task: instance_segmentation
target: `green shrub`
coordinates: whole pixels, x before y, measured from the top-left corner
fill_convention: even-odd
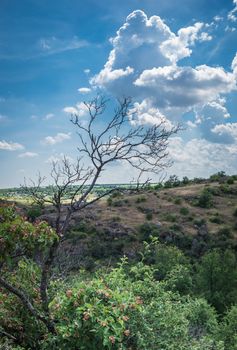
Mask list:
[[[154,190],[158,190],[162,188],[163,188],[163,187],[162,183],[159,183],[154,186]]]
[[[142,196],[137,197],[136,202],[137,203],[141,203],[146,202],[147,199],[144,195]]]
[[[229,227],[223,227],[218,231],[218,235],[222,236],[226,238],[232,238],[233,236],[231,231]]]
[[[209,208],[213,207],[213,202],[212,195],[208,189],[204,189],[201,194],[197,202],[197,205],[202,208]]]
[[[218,216],[214,216],[209,218],[210,222],[218,224],[222,224],[224,222],[223,219]]]
[[[176,175],[171,175],[168,180],[164,183],[164,188],[169,188],[176,187],[180,186],[181,182],[180,181]]]
[[[237,217],[237,209],[236,207],[233,213],[233,216],[236,217]]]
[[[234,184],[234,179],[231,177],[230,176],[227,180],[227,184],[230,185]]]
[[[174,203],[174,204],[179,205],[182,203],[182,199],[180,198],[175,198]]]
[[[144,223],[139,227],[139,231],[141,238],[142,242],[143,240],[145,241],[149,240],[150,236],[158,236],[160,231],[158,227],[154,224],[150,223]]]
[[[42,208],[38,206],[33,206],[29,209],[28,209],[26,214],[29,221],[30,219],[33,223],[36,219],[37,218],[42,215]]]
[[[124,205],[124,201],[122,200],[117,200],[112,202],[112,206],[117,207],[122,207]]]
[[[192,350],[210,349],[219,350],[218,342],[214,348],[214,339],[213,334],[216,328],[215,315],[207,304],[201,301],[190,299],[184,300],[176,293],[165,290],[164,286],[153,279],[153,269],[141,263],[131,267],[123,264],[108,274],[102,273],[87,281],[81,282],[74,282],[70,288],[63,292],[59,292],[50,305],[53,315],[58,321],[56,326],[57,330],[57,336],[49,335],[42,341],[42,350],[54,349],[67,350],[79,349],[84,350],[93,350],[97,349],[104,350],[126,350],[131,349],[148,350],[181,350],[185,349]],[[200,330],[198,335],[191,333],[194,328]]]
[[[192,181],[190,180],[189,180],[187,176],[184,176],[182,181],[183,185],[187,185]]]
[[[177,216],[174,214],[166,214],[164,218],[166,221],[171,222],[176,222],[177,220]]]
[[[107,204],[108,206],[112,206],[113,202],[112,198],[110,197],[108,198],[107,199]]]
[[[184,215],[188,215],[189,213],[189,209],[185,207],[182,207],[180,210],[180,214]]]
[[[235,305],[234,304],[224,317],[220,327],[219,339],[224,340],[225,349],[228,350],[236,350],[237,348],[237,306]]]
[[[146,215],[146,220],[150,220],[148,221],[152,220],[153,216],[152,212],[148,212]]]
[[[201,219],[195,219],[194,221],[194,225],[198,226],[199,227],[203,226],[202,225],[206,224],[206,220],[203,218],[199,218]]]
[[[215,248],[214,250],[205,254],[202,258],[200,263],[196,265],[197,272],[196,275],[196,285],[197,291],[199,295],[203,295],[208,302],[215,307],[218,312],[221,313],[225,312],[227,308],[236,302],[237,288],[237,271],[236,266],[237,262],[236,257],[233,251],[229,250],[222,251]]]

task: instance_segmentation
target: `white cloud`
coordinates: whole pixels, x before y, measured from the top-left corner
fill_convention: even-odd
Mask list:
[[[228,13],[228,19],[233,22],[236,22],[237,20],[236,11],[237,13],[237,0],[233,0],[233,4],[234,6],[233,10]]]
[[[124,69],[116,69],[112,70],[108,68],[105,68],[102,72],[101,70],[100,74],[91,80],[92,83],[97,85],[102,86],[105,84],[110,83],[120,78],[125,77],[133,73],[134,71],[134,69],[129,66],[128,66]]]
[[[15,151],[24,149],[24,146],[18,143],[12,142],[8,142],[4,140],[0,141],[0,150]]]
[[[44,138],[45,139],[41,141],[42,144],[47,145],[54,145],[58,143],[60,143],[71,138],[71,133],[59,133],[55,136],[48,136]]]
[[[73,115],[77,115],[79,117],[83,117],[87,115],[88,113],[88,109],[84,103],[82,102],[78,102],[75,107],[71,106],[66,107],[62,110],[66,113]]]
[[[220,94],[227,93],[235,89],[236,89],[236,81],[234,75],[225,71],[222,67],[210,67],[206,65],[202,65],[195,68],[189,67],[168,66],[155,68],[148,70],[144,70],[134,83],[138,87],[146,88],[149,93],[156,97],[157,104],[163,107],[170,106],[182,106],[191,107],[196,104],[208,102],[209,101],[218,98]]]
[[[91,73],[90,72],[90,69],[86,68],[88,69],[84,69],[84,73],[87,74]]]
[[[195,109],[196,119],[196,124],[201,136],[207,140],[212,142],[219,143],[229,143],[230,139],[225,136],[227,135],[222,135],[217,133],[213,133],[213,128],[214,130],[215,125],[225,123],[227,119],[231,117],[228,111],[225,106],[225,99],[218,99],[220,100],[212,101],[207,103],[202,106]]]
[[[38,153],[32,152],[24,152],[26,153],[22,153],[17,156],[20,158],[30,158],[38,156]]]
[[[172,123],[161,113],[159,109],[154,107],[149,99],[145,99],[140,103],[136,102],[135,104],[134,102],[134,108],[129,112],[131,113],[130,117],[130,121],[132,125],[158,125],[161,123],[168,129],[172,128]]]
[[[53,113],[49,113],[46,115],[45,116],[43,119],[46,120],[52,119],[54,116],[54,114]]]
[[[224,18],[222,16],[216,15],[213,19],[215,20],[213,21],[219,22],[223,21]]]
[[[216,134],[225,139],[227,141],[224,143],[233,143],[237,142],[237,123],[228,123],[224,124],[219,124],[215,125],[211,131],[215,134]]]
[[[77,114],[77,112],[78,112],[76,108],[71,106],[67,106],[69,107],[66,107],[62,110],[66,113],[71,114]]]
[[[159,120],[164,120],[171,125],[183,120],[189,129],[182,132],[185,142],[180,138],[176,143],[175,159],[178,163],[181,171],[185,169],[191,173],[192,163],[194,168],[193,175],[222,169],[222,160],[225,167],[236,171],[233,161],[234,152],[237,148],[236,143],[233,139],[234,127],[232,122],[227,133],[227,126],[224,133],[223,127],[231,117],[227,109],[225,97],[237,90],[237,54],[232,63],[232,70],[228,70],[221,66],[210,66],[206,64],[195,66],[190,64],[191,60],[182,63],[181,59],[189,57],[204,42],[212,39],[210,31],[217,27],[222,18],[216,17],[211,24],[207,24],[199,22],[187,27],[181,28],[175,34],[159,16],[147,17],[143,11],[134,11],[127,18],[125,22],[110,41],[113,46],[104,67],[89,81],[92,86],[103,88],[115,96],[132,96],[138,113],[135,117],[130,117],[130,122],[134,125],[156,124]],[[218,153],[221,157],[221,161],[218,160]],[[199,155],[195,159],[195,151]],[[237,7],[237,0],[234,1]],[[197,167],[200,162],[200,169]],[[228,153],[232,156],[228,158]]]
[[[107,61],[103,69],[95,76],[91,80],[91,84],[107,87],[111,88],[111,84],[116,80],[130,76],[132,81],[137,74],[145,69],[156,67],[163,67],[175,63],[180,59],[191,55],[191,51],[190,46],[194,45],[196,41],[203,41],[212,39],[209,34],[201,30],[206,26],[202,23],[196,23],[192,26],[180,29],[177,35],[172,32],[162,19],[158,16],[147,17],[143,11],[139,10],[133,12],[127,17],[126,21],[117,32],[117,34],[111,41],[113,48],[110,53]]]
[[[186,142],[179,137],[173,137],[170,142],[169,149],[170,155],[174,162],[174,166],[170,169],[170,173],[174,173],[181,177],[185,175],[192,177],[207,177],[216,172],[222,170],[231,174],[236,173],[237,155],[237,144],[231,145],[227,145],[212,143],[203,139],[192,139]]]
[[[171,62],[175,64],[179,60],[183,58],[191,55],[192,51],[189,46],[194,46],[196,41],[208,41],[212,39],[212,38],[209,34],[205,32],[201,32],[202,28],[204,27],[204,23],[197,22],[193,26],[185,27],[187,28],[182,28],[178,31],[178,35],[172,34],[169,39],[163,42],[160,46],[161,51]]]
[[[88,44],[89,43],[84,40],[80,40],[76,35],[72,38],[62,39],[53,36],[51,37],[45,38],[41,38],[38,43],[38,47],[42,54],[45,55],[50,55],[62,52],[67,51],[78,49],[87,46]]]
[[[79,117],[83,117],[87,115],[88,113],[88,109],[84,103],[82,102],[81,102],[76,105],[77,109],[77,116]]]
[[[82,94],[86,94],[91,92],[91,89],[86,87],[82,87],[78,89],[78,92]]]
[[[179,29],[176,36],[159,16],[147,17],[143,11],[138,10],[131,13],[117,32],[115,37],[111,39],[113,47],[102,70],[90,80],[90,84],[105,88],[115,96],[133,96],[134,100],[140,102],[148,97],[153,101],[154,107],[159,109],[162,114],[166,116],[176,113],[179,107],[179,115],[193,108],[197,105],[204,104],[217,99],[221,96],[236,89],[236,76],[232,72],[228,72],[222,67],[211,67],[207,65],[202,65],[195,67],[178,65],[179,59],[190,56],[197,42],[202,42],[212,39],[208,31],[210,26],[204,23],[198,22],[191,26]]]

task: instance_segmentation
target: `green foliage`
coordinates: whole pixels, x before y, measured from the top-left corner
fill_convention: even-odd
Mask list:
[[[33,206],[27,210],[27,215],[26,213],[28,220],[29,220],[33,222],[41,215],[42,215],[42,208],[38,206]]]
[[[169,188],[176,187],[180,186],[181,182],[180,181],[176,175],[171,175],[168,180],[164,183],[164,188]]]
[[[234,184],[234,179],[231,177],[230,176],[227,180],[227,184],[231,185]]]
[[[10,330],[10,333],[15,337],[20,337],[22,345],[26,345],[34,347],[39,339],[45,331],[44,327],[41,325],[33,318],[15,295],[9,293],[4,289],[0,289],[0,328]],[[26,290],[29,297],[41,312],[39,287],[40,271],[38,266],[30,260],[24,259],[19,260],[14,270],[14,274],[12,271],[4,271],[4,276],[13,286],[19,286],[22,290]]]
[[[152,264],[155,270],[154,275],[156,279],[161,280],[165,279],[170,272],[177,266],[184,265],[184,266],[188,265],[188,260],[185,256],[183,252],[179,249],[177,247],[164,244],[158,243],[155,238],[152,237],[152,243],[147,246],[149,247],[145,249],[144,257],[146,262]]]
[[[167,272],[165,278],[164,277],[165,288],[168,290],[177,291],[182,295],[192,294],[193,285],[193,281],[191,265],[186,264],[182,265],[177,263],[176,265]]]
[[[177,221],[177,217],[176,214],[166,214],[164,218],[166,221],[171,222],[176,222]]]
[[[189,213],[189,209],[185,207],[182,207],[180,210],[180,214],[184,215],[188,215]]]
[[[231,307],[231,308],[224,317],[220,327],[219,339],[224,340],[225,348],[227,350],[237,350],[237,306],[235,305]]]
[[[146,220],[150,220],[148,221],[152,220],[153,216],[152,212],[148,212],[146,215]]]
[[[209,178],[211,182],[217,182],[221,181],[221,180],[226,178],[226,175],[224,171],[220,171],[210,176],[210,178]]]
[[[220,217],[219,213],[216,213],[215,215],[209,218],[210,222],[218,224],[222,224],[224,222],[222,218]]]
[[[163,188],[163,184],[161,183],[159,183],[154,186],[154,190],[158,190],[162,188]]]
[[[231,231],[229,227],[223,227],[218,231],[218,235],[225,239],[230,238],[234,237],[233,236]]]
[[[219,313],[223,313],[229,306],[236,302],[237,294],[237,272],[236,268],[237,264],[236,257],[233,251],[229,250],[222,251],[217,249],[212,251],[205,254],[202,258],[200,263],[196,265],[196,285],[197,293],[203,295],[208,302],[214,306]]]
[[[188,185],[191,181],[192,180],[189,180],[187,176],[184,176],[182,180],[182,184],[184,185]]]
[[[147,201],[147,198],[143,195],[136,198],[136,203],[142,203]]]
[[[111,197],[110,197],[108,198],[107,199],[107,204],[108,206],[112,206],[113,201]]]
[[[236,207],[233,213],[233,216],[236,217],[237,217],[237,209]]]
[[[195,219],[194,221],[194,225],[199,226],[197,227],[202,227],[200,226],[205,225],[206,221],[204,218],[199,218],[201,219]]]
[[[143,223],[139,228],[139,232],[142,241],[146,241],[149,240],[150,236],[158,236],[159,234],[159,229],[155,224],[149,223]]]
[[[211,192],[206,188],[202,191],[202,192],[197,202],[197,205],[202,208],[209,208],[213,207],[213,201]]]
[[[182,203],[182,198],[175,198],[174,203],[174,204],[179,205]]]
[[[10,264],[11,260],[11,256],[15,250],[22,250],[27,251],[30,257],[37,246],[37,250],[44,249],[49,245],[52,244],[55,239],[57,239],[57,236],[52,228],[44,221],[36,222],[33,224],[27,221],[22,217],[16,214],[14,208],[2,207],[0,209],[0,215],[2,219],[0,226],[0,263],[1,263],[7,260]]]
[[[59,348],[63,350],[78,349],[114,349],[165,350],[182,350],[221,349],[218,342],[215,342],[213,334],[217,326],[214,312],[205,302],[191,299],[182,299],[179,295],[166,290],[162,284],[156,282],[153,277],[154,270],[141,262],[133,266],[128,266],[124,260],[118,268],[114,269],[108,274],[99,274],[89,281],[79,282],[73,282],[72,287],[64,292],[59,292],[50,305],[51,310],[57,321],[57,336],[47,335],[42,343],[42,349]],[[212,343],[212,348],[208,346]]]

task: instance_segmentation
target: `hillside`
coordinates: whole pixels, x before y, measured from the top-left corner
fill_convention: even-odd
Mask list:
[[[237,181],[234,176],[224,178],[204,180],[200,183],[179,184],[179,186],[170,188],[158,188],[154,186],[138,192],[126,190],[113,193],[109,198],[103,199],[89,207],[83,213],[75,214],[71,223],[68,237],[63,243],[58,253],[58,263],[62,269],[68,271],[82,267],[90,270],[102,265],[115,264],[122,255],[137,259],[137,252],[141,249],[144,240],[149,241],[150,234],[156,237],[162,242],[175,245],[181,249],[189,256],[197,258],[201,256],[210,249],[215,247],[228,248],[235,248],[237,244]],[[38,219],[47,220],[53,227],[55,220],[54,209],[48,205]],[[20,205],[27,215],[27,207]]]
[[[206,180],[180,181],[169,181],[140,190],[124,188],[115,192],[92,205],[79,214],[74,214],[68,232],[55,252],[47,286],[49,305],[45,312],[50,318],[41,316],[45,306],[43,270],[50,256],[50,249],[59,240],[51,226],[55,226],[56,213],[52,206],[39,207],[27,204],[26,200],[17,202],[2,200],[0,208],[0,259],[4,278],[0,277],[1,286],[0,291],[0,349],[22,350],[27,349],[51,349],[72,350],[76,349],[133,350],[171,350],[236,350],[237,280],[237,176],[217,176]],[[66,203],[63,210],[66,215]]]

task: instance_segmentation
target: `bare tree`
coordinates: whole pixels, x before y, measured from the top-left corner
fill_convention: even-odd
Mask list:
[[[48,294],[49,277],[55,254],[62,241],[66,238],[70,221],[74,213],[82,211],[88,206],[110,193],[115,189],[110,189],[104,193],[91,198],[91,194],[101,175],[109,165],[116,162],[127,163],[133,168],[137,170],[138,176],[138,184],[141,184],[141,175],[148,174],[158,174],[165,168],[170,165],[167,148],[169,138],[180,130],[179,125],[167,129],[163,120],[152,126],[137,125],[132,127],[131,122],[136,116],[136,111],[132,108],[131,99],[125,98],[119,102],[107,124],[102,120],[109,101],[99,95],[92,100],[84,103],[88,113],[88,120],[86,125],[77,114],[71,115],[71,122],[76,127],[79,140],[78,152],[80,156],[74,164],[65,156],[61,162],[53,162],[51,173],[53,184],[50,191],[52,195],[45,194],[42,190],[42,186],[45,179],[39,175],[37,182],[25,183],[22,187],[25,193],[29,194],[37,204],[51,203],[55,208],[57,213],[55,226],[58,237],[51,246],[42,264],[40,291],[44,316],[37,316],[37,312],[30,310],[39,320],[43,321],[50,318]],[[22,293],[0,280],[0,284],[20,298],[27,307],[27,297],[23,297]],[[50,332],[55,331],[52,320],[47,326]],[[65,204],[65,198],[70,196],[70,202]],[[145,179],[145,184],[149,181]]]

